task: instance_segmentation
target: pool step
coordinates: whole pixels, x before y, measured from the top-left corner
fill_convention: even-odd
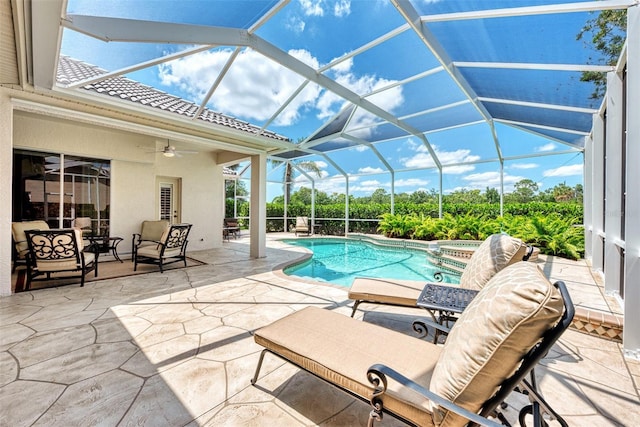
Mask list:
[[[440,269],[445,273],[457,276],[460,276],[464,270],[466,266],[466,260],[455,256],[447,255],[441,252],[431,250],[427,250],[427,260],[433,265]]]

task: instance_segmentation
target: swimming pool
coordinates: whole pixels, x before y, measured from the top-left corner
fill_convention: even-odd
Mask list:
[[[440,270],[429,262],[424,251],[405,248],[385,247],[358,240],[340,239],[325,239],[306,238],[302,239],[288,239],[283,241],[291,245],[305,247],[313,252],[313,256],[304,262],[283,269],[285,274],[327,282],[347,287],[351,285],[355,277],[367,277],[425,281],[434,282],[433,274]],[[457,278],[444,273],[442,282],[447,283],[457,282]]]

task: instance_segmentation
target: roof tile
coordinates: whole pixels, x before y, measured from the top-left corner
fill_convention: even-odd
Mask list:
[[[87,91],[118,98],[151,108],[188,117],[193,117],[199,106],[193,103],[151,87],[124,77],[112,77],[82,86],[81,89]],[[62,85],[68,85],[105,74],[106,71],[96,66],[79,61],[67,56],[61,55],[57,72],[57,82]],[[260,132],[260,127],[205,108],[201,113],[198,119],[203,121],[220,125],[276,140],[289,141],[289,138],[267,130]]]

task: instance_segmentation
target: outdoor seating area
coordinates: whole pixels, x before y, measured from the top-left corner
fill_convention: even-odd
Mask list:
[[[103,425],[190,425],[213,426],[245,424],[298,426],[321,425],[327,426],[366,425],[372,406],[275,357],[265,357],[257,382],[251,385],[263,347],[254,342],[256,331],[311,306],[350,324],[351,305],[346,288],[284,276],[278,267],[305,255],[302,250],[275,240],[285,235],[269,234],[267,258],[250,258],[247,238],[235,240],[218,249],[191,252],[187,254],[205,264],[198,266],[86,283],[84,287],[69,286],[19,293],[0,300],[4,351],[0,355],[8,373],[1,385],[0,403],[3,408],[3,422],[14,426],[39,424],[88,425],[100,420]],[[537,389],[569,425],[634,425],[639,401],[640,363],[622,357],[621,344],[569,328],[536,367]],[[584,261],[570,261],[542,255],[535,264],[551,282],[564,281],[576,307],[600,307],[605,309],[609,304]],[[411,324],[418,310],[379,305],[364,313],[359,310],[353,322],[365,329],[394,330],[425,347],[442,349],[416,337]],[[512,392],[506,400],[505,416],[515,426],[520,409],[531,404],[527,396]],[[405,425],[387,414],[377,426]],[[367,343],[369,352],[375,354],[380,345],[373,337]]]
[[[372,405],[369,423],[382,419],[383,412],[389,412],[411,424],[420,426],[437,425],[463,425],[471,421],[485,424],[491,421],[477,415],[496,417],[496,407],[513,392],[571,323],[574,309],[564,283],[558,282],[554,287],[534,264],[518,262],[495,275],[463,313],[443,346],[428,343],[419,339],[314,307],[307,307],[255,332],[255,341],[264,347],[252,384],[256,382],[266,353],[274,354]],[[549,407],[543,398],[536,402],[536,417],[541,420],[540,406]],[[488,305],[496,310],[486,310]]]
[[[88,273],[94,272],[94,278],[98,278],[98,265],[100,254],[110,255],[116,262],[123,263],[117,251],[119,245],[124,239],[120,237],[96,236],[90,232],[90,219],[73,220],[74,228],[62,229],[50,229],[46,221],[28,221],[12,223],[13,262],[12,271],[14,275],[12,288],[15,293],[29,290],[34,281],[45,282],[44,287],[55,286],[57,281],[62,281],[66,284],[78,283],[83,287]],[[191,224],[172,224],[164,220],[142,222],[140,233],[133,233],[131,259],[133,266],[131,273],[125,270],[132,267],[116,268],[119,272],[109,273],[107,277],[116,275],[121,276],[137,272],[139,264],[156,265],[161,273],[171,264],[181,262],[185,268],[188,263],[186,254]]]
[[[112,1],[14,0],[0,3],[0,152],[3,193],[0,215],[0,427],[114,426],[453,427],[473,426],[544,427],[631,427],[640,419],[640,194],[632,189],[640,175],[640,0],[382,0],[299,0],[176,2],[165,0]]]

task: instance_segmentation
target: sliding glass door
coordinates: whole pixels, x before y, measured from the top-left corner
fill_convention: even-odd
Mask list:
[[[13,184],[13,221],[45,220],[51,228],[64,228],[71,227],[75,218],[85,218],[90,220],[92,233],[98,235],[109,234],[110,180],[110,162],[106,160],[93,159],[61,154],[54,154],[14,150]]]

